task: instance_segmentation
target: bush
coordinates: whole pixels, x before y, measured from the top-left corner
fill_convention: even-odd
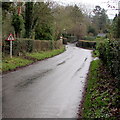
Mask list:
[[[23,40],[17,39],[17,40],[13,42],[13,55],[19,55],[21,52],[23,54],[25,52],[32,52],[33,50],[33,40]]]
[[[82,39],[85,40],[91,40],[89,41],[95,40],[96,37],[94,36],[86,36]]]
[[[98,42],[103,41],[107,38],[103,37],[96,37],[94,41]]]
[[[75,36],[68,36],[67,39],[68,42],[73,43],[77,41],[77,37]]]
[[[120,41],[118,40],[111,40],[107,39],[103,42],[98,43],[96,48],[99,52],[99,56],[101,60],[102,60],[104,64],[106,64],[109,70],[112,74],[113,76],[120,80]]]

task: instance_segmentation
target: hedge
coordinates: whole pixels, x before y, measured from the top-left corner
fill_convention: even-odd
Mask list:
[[[13,55],[16,56],[22,55],[26,53],[37,52],[43,51],[47,51],[53,49],[58,49],[62,47],[62,41],[60,40],[55,41],[49,40],[35,40],[22,38],[18,38],[20,39],[15,39],[17,40],[13,41]],[[5,56],[9,54],[10,44],[10,43],[11,42],[7,41],[4,40],[2,45],[3,57],[5,54]]]
[[[77,47],[88,48],[95,48],[96,46],[96,41],[89,41],[85,40],[82,40],[78,41],[76,45]]]
[[[120,40],[111,40],[107,39],[103,42],[98,43],[96,48],[99,52],[99,56],[101,60],[102,60],[105,65],[107,65],[108,69],[114,77],[118,79],[120,84]]]

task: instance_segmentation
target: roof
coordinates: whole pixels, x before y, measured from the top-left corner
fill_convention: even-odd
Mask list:
[[[96,36],[103,37],[107,36],[106,35],[105,33],[100,33]]]

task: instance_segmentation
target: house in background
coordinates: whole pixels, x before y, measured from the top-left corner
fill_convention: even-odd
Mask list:
[[[106,34],[104,33],[98,33],[98,35],[96,36],[101,37],[106,37]]]

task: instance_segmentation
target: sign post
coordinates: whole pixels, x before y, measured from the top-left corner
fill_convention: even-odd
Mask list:
[[[10,42],[10,58],[12,58],[12,39]]]
[[[10,41],[10,58],[12,58],[12,41],[14,41],[15,40],[12,34],[10,34],[6,40],[9,41]]]

